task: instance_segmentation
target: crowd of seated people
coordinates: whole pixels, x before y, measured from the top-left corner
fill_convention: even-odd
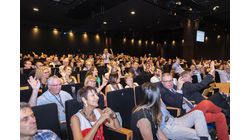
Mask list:
[[[103,132],[100,128],[103,124],[114,129],[121,129],[114,112],[109,107],[102,110],[96,108],[99,98],[95,95],[102,94],[106,103],[106,96],[108,92],[119,90],[126,88],[134,88],[141,85],[143,90],[144,98],[133,110],[131,128],[133,131],[134,139],[144,139],[148,138],[153,139],[211,139],[207,129],[204,124],[209,123],[215,123],[218,140],[229,140],[228,128],[226,119],[229,115],[228,109],[221,105],[220,93],[215,94],[210,97],[203,96],[202,91],[218,78],[221,83],[230,83],[230,60],[194,60],[188,61],[176,57],[175,59],[166,59],[162,57],[157,57],[145,56],[137,57],[126,55],[114,55],[111,48],[111,55],[106,48],[102,54],[87,55],[83,54],[65,54],[61,56],[55,55],[49,55],[42,53],[39,55],[33,52],[30,54],[20,54],[20,78],[20,86],[29,86],[32,90],[31,96],[28,103],[32,107],[52,103],[56,103],[58,110],[61,132],[67,138],[65,112],[65,102],[74,98],[82,105],[82,109],[71,118],[71,126],[73,134],[75,139],[103,139]],[[69,93],[60,89],[65,85],[69,85],[74,86],[79,83],[83,83],[83,87],[77,91],[73,91],[78,95],[74,97]],[[178,119],[170,115],[165,106],[181,108],[181,115]],[[38,94],[40,88],[43,92],[40,97]],[[81,72],[83,72],[82,78],[78,78]],[[219,76],[215,77],[216,71]],[[88,128],[92,128],[87,131],[84,131]],[[147,82],[151,83],[143,84]],[[156,94],[151,96],[150,94]]]

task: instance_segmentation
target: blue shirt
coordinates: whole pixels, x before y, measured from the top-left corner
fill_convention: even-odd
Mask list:
[[[49,130],[37,130],[37,131],[36,135],[32,137],[32,140],[61,140],[53,131]]]
[[[57,105],[58,111],[59,121],[64,121],[66,120],[65,115],[65,101],[72,99],[72,96],[68,93],[62,90],[61,90],[59,94],[57,95],[56,96],[49,92],[49,90],[47,90],[47,91],[43,93],[40,97],[38,97],[37,101],[37,105],[42,105],[52,103],[56,103]],[[62,104],[60,102],[61,100]]]
[[[172,125],[174,122],[174,118],[169,112],[166,108],[166,106],[162,100],[161,101],[161,109],[162,115],[160,129],[163,130],[164,129],[166,125]],[[168,117],[168,121],[167,119]]]

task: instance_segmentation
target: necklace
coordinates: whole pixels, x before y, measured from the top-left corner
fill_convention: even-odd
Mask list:
[[[92,128],[93,126],[87,116],[83,110],[82,108],[80,112],[83,112],[81,113],[85,115],[84,116],[87,120]],[[98,127],[100,134],[101,138],[99,138],[99,135],[97,131],[96,136],[98,139],[98,140],[102,140],[102,138],[101,129],[99,125],[99,129]]]

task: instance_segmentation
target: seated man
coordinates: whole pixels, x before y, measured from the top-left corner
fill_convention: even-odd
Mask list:
[[[41,95],[41,96],[37,98],[37,105],[40,105],[52,103],[56,103],[58,108],[59,121],[62,122],[66,120],[65,117],[65,102],[68,100],[72,99],[72,96],[68,93],[62,90],[61,89],[61,85],[62,87],[60,80],[57,76],[52,76],[47,80],[48,86],[48,90]]]
[[[168,73],[164,73],[162,77],[162,81],[157,85],[161,88],[161,97],[163,101],[167,106],[171,106],[181,108],[182,110],[182,115],[186,113],[186,112],[190,112],[194,110],[200,110],[204,113],[207,123],[215,122],[217,132],[218,140],[229,140],[228,132],[227,127],[225,115],[221,112],[222,110],[221,108],[217,106],[212,102],[208,100],[204,100],[194,107],[190,101],[186,98],[184,97],[182,93],[183,91],[181,90],[184,82],[180,77],[178,81],[177,88],[173,83],[173,77]]]
[[[33,112],[28,104],[24,102],[21,102],[20,105],[20,139],[23,140],[57,140],[61,140],[55,133],[50,130],[37,130],[36,119],[33,113]]]
[[[61,83],[60,79],[56,76],[51,76],[47,81],[48,86],[48,90],[41,95],[41,96],[37,98],[38,94],[39,86],[40,86],[40,82],[34,78],[30,78],[28,82],[30,82],[29,83],[33,89],[31,97],[29,101],[29,103],[31,106],[38,105],[42,105],[51,103],[55,103],[57,104],[59,120],[60,122],[60,126],[61,132],[62,134],[66,134],[66,125],[65,106],[65,102],[68,100],[73,99],[71,95],[68,93],[62,90],[61,89]]]

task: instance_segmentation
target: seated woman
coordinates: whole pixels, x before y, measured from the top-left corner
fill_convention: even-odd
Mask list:
[[[98,105],[98,101],[99,99],[95,88],[87,86],[80,89],[77,94],[77,101],[81,103],[83,107],[76,114],[71,117],[71,126],[74,139],[75,140],[105,140],[103,134],[103,124],[113,129],[120,129],[121,127],[116,115],[113,111],[109,108],[108,107],[103,110],[96,108]]]
[[[107,95],[107,92],[118,90],[123,89],[123,87],[120,83],[120,78],[117,72],[112,72],[111,74],[110,72],[109,79],[109,84],[106,86],[105,91],[105,95]]]
[[[101,90],[104,88],[102,87],[105,87],[108,82],[109,81],[105,78],[104,77],[103,75],[102,80],[102,85],[97,88],[96,86],[97,78],[95,76],[89,75],[85,78],[84,85],[85,86],[89,86],[95,88],[96,88],[97,92],[98,93],[103,94],[105,96]]]
[[[142,92],[140,104],[134,108],[132,112],[131,123],[131,128],[133,131],[133,139],[138,140],[143,140],[141,139],[148,140],[159,140],[157,139],[163,140],[167,140],[167,138],[163,133],[159,126],[160,126],[161,121],[160,98],[160,91],[155,84],[147,82],[142,85]]]
[[[37,80],[39,80],[41,84],[40,83],[40,88],[43,88],[41,89],[46,90],[47,88],[47,80],[50,76],[51,72],[51,68],[47,66],[42,66],[36,69],[36,71],[35,76]]]
[[[98,79],[96,79],[97,83],[98,88],[99,87],[101,83],[101,80],[99,76],[98,75],[98,71],[96,67],[94,66],[92,66],[87,72],[85,76],[85,78],[90,75],[94,76]]]
[[[128,84],[124,87],[127,88],[134,88],[140,85],[137,84],[139,83],[133,82],[133,77],[132,73],[126,73],[124,79],[125,77],[125,83]]]
[[[70,66],[66,66],[63,68],[63,72],[62,70],[60,74],[63,76],[60,78],[62,84],[65,85],[73,85],[77,83],[77,81],[75,77],[75,76],[70,75],[72,74],[72,68]]]

